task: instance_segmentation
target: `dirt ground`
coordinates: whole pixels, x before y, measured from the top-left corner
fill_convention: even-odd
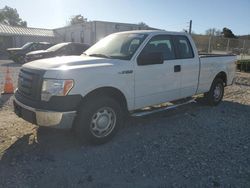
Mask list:
[[[2,95],[0,99],[0,187],[108,187],[137,187],[159,188],[168,187],[250,187],[250,73],[237,73],[235,84],[226,88],[224,100],[218,107],[206,106],[200,98],[197,103],[187,105],[177,109],[139,118],[129,118],[124,127],[111,142],[98,146],[81,145],[70,132],[47,129],[39,129],[35,126],[20,119],[13,112],[12,99],[11,95]],[[19,65],[12,65],[11,70],[13,71],[15,85]],[[5,65],[0,68],[0,73],[4,72]],[[0,83],[2,83],[0,75]]]

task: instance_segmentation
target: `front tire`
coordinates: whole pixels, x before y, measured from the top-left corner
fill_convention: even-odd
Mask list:
[[[94,144],[101,144],[111,140],[119,129],[123,121],[123,118],[121,106],[113,99],[109,97],[103,97],[101,98],[92,98],[88,99],[85,103],[83,103],[76,118],[73,128],[75,133],[80,141],[88,142]]]
[[[205,93],[204,96],[206,100],[209,105],[214,106],[218,105],[222,100],[224,95],[224,84],[223,80],[219,78],[215,78],[215,80],[214,80],[208,93]]]

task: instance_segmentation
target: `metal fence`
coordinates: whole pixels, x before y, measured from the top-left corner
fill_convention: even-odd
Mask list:
[[[238,59],[250,59],[250,40],[237,39],[225,38],[221,36],[217,36],[199,35],[192,35],[193,38],[200,53],[206,53],[225,54],[236,54],[238,57]]]

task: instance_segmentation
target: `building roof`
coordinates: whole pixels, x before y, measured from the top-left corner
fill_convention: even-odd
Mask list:
[[[73,26],[82,26],[86,24],[97,23],[107,23],[118,24],[130,26],[136,26],[138,27],[141,25],[133,23],[128,23],[116,22],[106,21],[95,20],[91,21],[87,21],[82,23],[78,23],[73,25],[69,25],[53,29],[56,30],[69,28]],[[155,28],[148,26],[141,26],[144,29],[158,30],[159,29]]]
[[[33,28],[29,28],[21,27],[11,26],[3,24],[0,24],[0,35],[4,35],[9,36],[17,35],[34,36],[54,37],[55,37],[54,31],[49,29]]]

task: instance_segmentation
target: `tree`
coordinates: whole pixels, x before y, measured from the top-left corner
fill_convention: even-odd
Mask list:
[[[232,31],[228,28],[224,27],[221,33],[225,38],[237,38]]]
[[[8,25],[15,26],[27,27],[27,22],[22,20],[19,16],[19,15],[16,9],[6,6],[2,9],[0,9],[0,23],[3,23]]]
[[[205,31],[206,35],[220,36],[221,34],[221,30],[215,28],[211,28]]]
[[[138,25],[142,27],[149,27],[146,23],[142,22],[139,22]]]
[[[81,15],[80,14],[78,15],[73,15],[70,19],[70,25],[75,25],[76,24],[83,23],[87,22],[87,18],[85,18]]]

